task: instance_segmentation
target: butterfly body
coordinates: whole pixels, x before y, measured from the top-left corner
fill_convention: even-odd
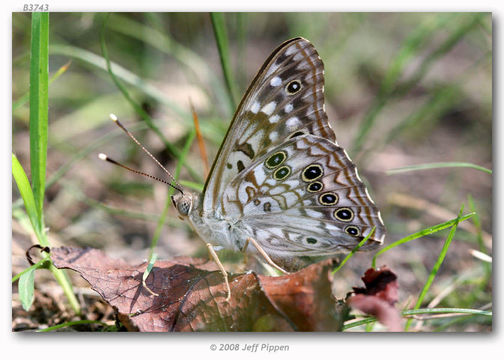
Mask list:
[[[183,219],[187,220],[195,232],[206,242],[211,244],[218,250],[224,248],[230,249],[236,251],[241,251],[244,247],[247,238],[252,236],[252,232],[246,227],[240,219],[222,215],[220,212],[204,213],[200,203],[201,195],[195,194],[188,194],[184,193],[175,195],[171,198],[178,210],[181,203],[191,201],[191,207],[188,212],[179,210],[179,214]]]
[[[325,113],[323,64],[313,45],[303,38],[294,38],[282,44],[272,53],[256,76],[240,104],[213,165],[202,194],[181,193],[172,198],[180,216],[187,219],[193,228],[207,244],[240,251],[245,248],[254,253],[261,249],[273,259],[286,259],[303,256],[325,256],[352,249],[375,228],[374,233],[361,249],[374,249],[384,241],[385,229],[378,210],[360,179],[356,168],[343,148],[338,145]],[[250,238],[255,241],[256,247],[246,247]]]

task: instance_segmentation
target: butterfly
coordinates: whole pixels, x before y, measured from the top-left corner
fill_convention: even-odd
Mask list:
[[[374,233],[359,250],[372,250],[384,242],[385,228],[379,212],[358,174],[356,167],[344,149],[337,144],[335,134],[328,121],[324,101],[324,66],[315,48],[308,40],[298,37],[284,42],[269,56],[257,74],[243,97],[216,157],[202,193],[196,194],[185,191],[178,185],[174,187],[180,192],[171,197],[180,217],[186,220],[207,245],[210,254],[223,273],[229,296],[230,290],[226,272],[214,250],[221,248],[252,253],[263,258],[271,265],[285,272],[277,263],[288,264],[299,257],[332,255],[351,250],[374,229]]]

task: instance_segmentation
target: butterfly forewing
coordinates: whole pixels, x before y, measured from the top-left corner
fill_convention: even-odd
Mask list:
[[[324,76],[323,64],[313,45],[305,39],[297,38],[286,42],[275,50],[262,67],[244,96],[219,152],[204,190],[203,210],[208,211],[215,211],[219,205],[219,199],[223,192],[234,177],[249,166],[255,159],[290,137],[306,134],[311,134],[335,141],[335,135],[328,122],[324,107]]]

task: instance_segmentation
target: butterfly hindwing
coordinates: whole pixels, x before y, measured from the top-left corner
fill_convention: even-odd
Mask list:
[[[309,134],[290,139],[260,157],[250,166],[233,179],[221,198],[220,207],[224,213],[240,214],[242,221],[247,224],[254,233],[259,244],[269,253],[286,256],[301,255],[326,255],[351,249],[375,227],[375,232],[363,249],[371,249],[382,243],[385,233],[385,229],[378,210],[369,196],[366,189],[359,176],[356,168],[344,150],[332,141]]]

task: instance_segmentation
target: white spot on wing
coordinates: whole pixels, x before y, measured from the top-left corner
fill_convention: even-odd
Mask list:
[[[276,185],[276,180],[275,180],[271,178],[270,178],[266,180],[265,183],[266,184],[270,186],[272,186]]]
[[[271,115],[275,109],[276,107],[276,102],[273,101],[269,103],[262,108],[261,111],[262,112],[268,115]]]
[[[248,199],[248,195],[246,191],[245,190],[245,186],[242,186],[239,190],[238,194],[239,200],[242,204],[244,204],[246,203]]]
[[[276,236],[280,238],[283,238],[284,236],[282,230],[278,228],[272,227],[271,227],[267,230],[271,233]]]
[[[273,142],[277,140],[278,138],[278,134],[275,130],[273,133],[272,131],[269,135],[269,139]]]
[[[293,109],[293,105],[291,104],[287,104],[284,109],[284,110],[286,113],[290,113]]]
[[[298,199],[295,193],[291,192],[288,192],[283,194],[285,198],[287,207],[289,208],[293,206],[293,205],[297,203]]]
[[[307,215],[312,218],[322,218],[324,217],[323,213],[310,209],[305,209]]]
[[[289,118],[286,122],[286,125],[289,130],[292,131],[296,129],[297,129],[300,124],[300,120],[296,117],[291,117],[293,118]]]
[[[270,85],[275,87],[280,85],[282,82],[281,78],[277,76],[273,78],[272,78],[270,82]]]
[[[258,101],[256,101],[256,103],[255,101],[251,107],[250,111],[255,114],[257,114],[260,108],[260,105]]]
[[[266,178],[266,175],[263,168],[261,167],[257,167],[254,171],[254,175],[257,182],[257,184],[263,184]]]
[[[296,61],[301,61],[304,57],[305,56],[301,53],[298,53],[294,55],[293,60]],[[305,63],[301,62],[297,67],[299,68],[303,68],[305,67]]]
[[[284,185],[288,186],[291,189],[295,188],[300,185],[298,180],[287,180],[289,181],[284,181]]]
[[[281,118],[280,117],[279,115],[274,115],[270,117],[269,120],[270,123],[274,123],[279,122],[277,121]]]
[[[285,55],[289,56],[290,55],[296,50],[296,46],[294,45],[290,46],[285,52]]]
[[[280,186],[276,186],[278,187],[273,187],[269,193],[271,195],[278,195],[283,193],[284,191],[285,193],[285,188],[284,188]]]

